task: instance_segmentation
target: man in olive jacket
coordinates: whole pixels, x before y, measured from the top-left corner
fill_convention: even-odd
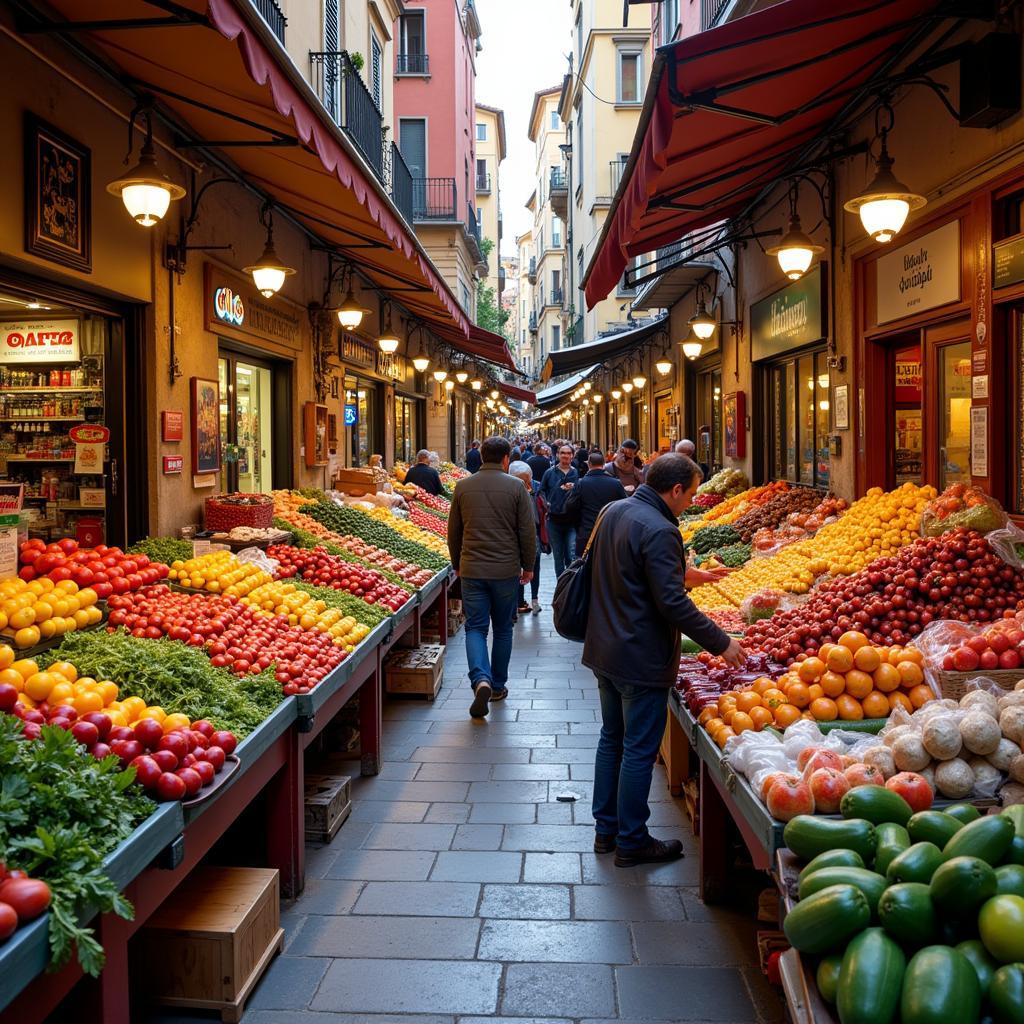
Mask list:
[[[482,465],[477,473],[456,483],[448,523],[448,546],[453,567],[462,579],[462,599],[466,617],[466,643],[470,683],[475,693],[469,714],[480,719],[488,714],[489,702],[505,699],[519,584],[531,582],[536,555],[537,535],[531,498],[519,479],[508,475],[511,447],[505,438],[491,436],[481,446]],[[494,628],[492,648],[488,659],[487,638],[490,623]]]
[[[646,824],[650,814],[648,799],[655,760],[665,726],[667,694],[678,674],[682,633],[736,667],[746,662],[743,648],[700,611],[686,594],[684,579],[685,552],[677,517],[688,507],[701,480],[700,469],[687,457],[674,453],[661,455],[650,467],[647,480],[632,497],[610,504],[595,528],[590,552],[591,580],[589,612],[582,661],[598,678],[603,725],[596,754],[593,810],[596,826],[595,853],[616,852],[616,866],[671,860],[683,855],[681,842],[657,840],[649,834]]]

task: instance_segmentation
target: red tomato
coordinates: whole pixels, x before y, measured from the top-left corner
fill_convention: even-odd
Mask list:
[[[186,782],[181,777],[170,772],[164,772],[158,779],[155,787],[158,797],[165,802],[181,800],[185,797],[187,790]]]
[[[0,903],[0,943],[6,940],[16,929],[18,925],[18,916],[12,907],[6,903]]]
[[[160,749],[153,752],[152,757],[154,761],[160,768],[162,772],[174,772],[179,766],[179,760],[175,754],[171,751],[166,749]]]
[[[43,880],[27,878],[9,878],[0,885],[0,902],[9,905],[21,923],[30,921],[42,914],[50,904],[51,895],[49,887]]]
[[[145,789],[152,789],[162,773],[162,769],[156,760],[148,755],[141,755],[130,762],[136,771],[136,779]]]

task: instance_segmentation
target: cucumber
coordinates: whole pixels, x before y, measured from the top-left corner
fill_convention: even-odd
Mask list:
[[[916,953],[909,963],[904,978],[900,1007],[901,1024],[977,1024],[980,1013],[981,994],[977,974],[968,959],[953,948],[942,946],[929,946]]]
[[[791,945],[802,953],[818,954],[828,952],[840,947],[854,935],[869,925],[871,913],[867,898],[859,888],[848,884],[829,886],[798,903],[785,918],[783,929]]]
[[[1008,864],[1024,865],[1024,837],[1015,835],[1011,842],[1010,847],[1004,857],[1004,862]]]
[[[850,884],[861,890],[867,898],[873,917],[877,912],[878,902],[888,885],[885,877],[867,869],[840,866],[822,868],[806,876],[801,882],[799,888],[799,897],[801,901],[831,885]]]
[[[1006,864],[995,869],[997,885],[997,894],[1011,894],[1024,897],[1024,866],[1017,864]]]
[[[979,810],[971,804],[960,803],[951,805],[943,809],[943,813],[951,815],[966,824],[979,819],[981,815]]]
[[[943,849],[953,835],[963,827],[964,823],[951,815],[944,812],[933,810],[926,810],[914,814],[909,821],[907,828],[911,838],[915,842],[921,842],[925,841],[934,843],[939,849]]]
[[[929,883],[935,871],[943,861],[943,853],[938,847],[929,842],[915,843],[894,859],[887,868],[886,876],[890,883],[910,882]]]
[[[892,860],[911,845],[911,838],[906,828],[896,823],[884,823],[876,827],[876,850],[873,869],[880,874],[884,874]]]
[[[1015,833],[1013,821],[1008,817],[1001,815],[992,815],[981,818],[966,825],[954,834],[943,849],[944,856],[947,860],[963,856],[979,858],[992,866],[999,864],[1009,849]]]
[[[851,850],[839,849],[827,851],[813,858],[800,872],[798,880],[801,884],[806,876],[825,867],[844,866],[849,867],[864,868],[865,864],[860,855]]]
[[[956,950],[966,957],[973,966],[978,977],[981,993],[983,998],[987,995],[993,976],[999,965],[990,955],[982,942],[976,939],[962,941],[955,946]]]
[[[799,815],[786,824],[783,835],[785,843],[794,854],[806,860],[810,860],[822,853],[832,850],[847,849],[858,853],[866,864],[874,858],[876,840],[874,826],[868,821],[861,819],[842,820],[830,819],[808,815]]]
[[[835,1005],[840,970],[843,958],[837,953],[823,958],[817,968],[815,980],[820,995],[830,1005]]]
[[[884,929],[898,941],[910,947],[919,948],[935,941],[937,933],[937,923],[935,910],[928,885],[912,882],[892,885],[883,894],[878,905],[878,917]]]
[[[841,1024],[889,1024],[897,1011],[906,963],[905,955],[895,941],[881,928],[870,928],[853,937],[844,954],[838,982],[836,1003]]]
[[[988,993],[989,1002],[995,1024],[1019,1024],[1024,1018],[1024,964],[1014,963],[999,968],[994,973]]]
[[[847,819],[865,819],[876,825],[891,822],[905,826],[913,813],[908,803],[897,793],[882,786],[865,785],[852,788],[841,798],[840,809],[842,816]]]
[[[937,868],[930,882],[930,892],[933,903],[942,914],[963,919],[975,913],[982,904],[996,894],[997,878],[994,869],[979,857],[960,856],[948,860]]]

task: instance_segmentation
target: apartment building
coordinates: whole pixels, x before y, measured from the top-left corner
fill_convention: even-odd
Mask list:
[[[520,261],[518,255],[501,257],[499,263],[503,286],[500,301],[501,308],[508,316],[505,326],[505,335],[510,341],[510,345],[519,362],[520,356],[520,326],[521,322],[520,303]]]
[[[494,291],[496,301],[500,304],[505,281],[500,258],[500,249],[502,234],[502,221],[500,207],[500,165],[507,153],[504,111],[498,108],[476,103],[474,179],[477,211],[481,237],[491,241],[493,245],[488,261],[485,283]]]
[[[564,343],[563,304],[565,300],[565,252],[566,236],[563,218],[553,210],[552,192],[565,190],[562,147],[566,140],[566,130],[559,113],[560,87],[555,86],[535,92],[529,123],[528,137],[534,145],[536,188],[526,206],[533,214],[533,249],[528,266],[528,279],[533,287],[533,307],[529,325],[535,336],[536,367],[540,367],[550,351],[560,349]]]
[[[460,4],[450,2],[418,6],[405,4],[395,24],[394,103],[398,146],[412,180],[412,216],[417,235],[470,319],[475,319],[477,281],[487,271],[480,246],[482,235],[477,211],[475,66],[482,30],[473,0]]]
[[[523,371],[532,376],[536,376],[540,368],[537,360],[536,325],[536,315],[534,310],[533,285],[531,278],[531,260],[535,260],[533,248],[533,233],[532,228],[516,238],[518,257],[518,327],[516,337],[518,344],[518,364]],[[534,261],[533,279],[536,280],[536,266]]]

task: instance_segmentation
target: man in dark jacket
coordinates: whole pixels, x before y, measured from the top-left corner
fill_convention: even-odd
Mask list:
[[[486,438],[481,448],[482,464],[479,473],[459,480],[454,491],[448,523],[448,546],[453,567],[462,579],[462,597],[466,620],[466,643],[470,683],[475,693],[469,714],[480,719],[487,715],[490,701],[507,697],[508,667],[512,649],[513,619],[516,610],[519,584],[531,582],[536,556],[537,537],[535,517],[530,495],[519,480],[508,475],[511,447],[504,437]],[[494,633],[490,656],[487,649],[488,626],[493,623]]]
[[[697,466],[684,456],[672,453],[660,456],[651,468],[647,480],[629,500],[617,502],[605,513],[590,550],[592,578],[589,614],[582,661],[598,678],[603,724],[596,753],[593,810],[596,826],[595,853],[616,852],[616,866],[671,860],[683,855],[680,841],[658,841],[647,832],[648,800],[654,764],[665,725],[667,693],[677,677],[680,654],[680,632],[736,667],[746,662],[743,648],[696,608],[684,589],[684,546],[676,518],[689,506],[702,477]]]
[[[589,454],[587,474],[574,486],[566,501],[565,512],[574,517],[576,522],[576,557],[581,556],[593,529],[596,518],[606,504],[628,497],[620,481],[606,474],[604,455],[598,450]]]
[[[565,501],[580,476],[572,464],[573,450],[570,442],[565,442],[558,448],[558,463],[547,470],[540,484],[538,493],[543,500],[548,514],[548,534],[554,560],[555,576],[559,576],[573,559],[575,550],[575,525],[563,519]]]
[[[417,463],[407,471],[404,483],[417,485],[432,495],[439,495],[443,487],[439,472],[429,465],[430,455],[429,450],[420,450],[417,454]]]
[[[539,486],[546,472],[551,466],[551,462],[548,456],[549,450],[546,444],[538,444],[533,454],[524,461],[530,466],[534,479],[535,489]]]
[[[475,474],[480,468],[482,461],[479,449],[481,443],[477,440],[473,440],[470,449],[467,451],[465,459],[465,467],[471,474]]]

